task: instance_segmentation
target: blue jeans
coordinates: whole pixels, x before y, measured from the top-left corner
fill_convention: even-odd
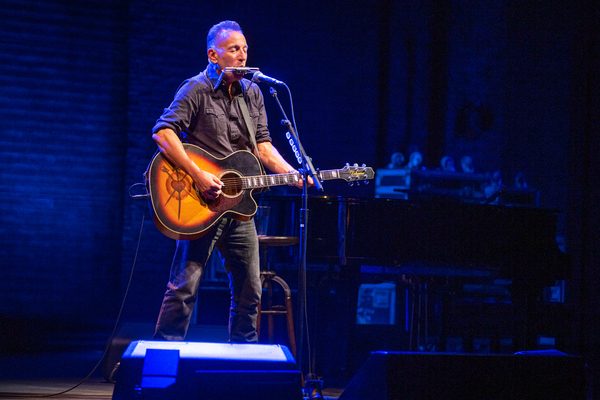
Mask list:
[[[154,340],[184,340],[187,331],[205,266],[215,246],[225,260],[224,265],[229,276],[231,293],[231,303],[229,321],[229,341],[236,343],[251,343],[259,341],[256,331],[257,310],[262,291],[260,279],[259,252],[258,240],[253,220],[243,222],[227,218],[223,218],[202,237],[192,241],[178,241],[175,256],[172,263],[168,288],[164,296],[156,327]]]

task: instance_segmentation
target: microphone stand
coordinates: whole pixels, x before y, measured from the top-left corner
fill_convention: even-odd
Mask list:
[[[318,178],[311,159],[306,153],[291,122],[287,118],[286,114],[277,96],[277,91],[271,86],[270,92],[277,102],[284,118],[281,123],[287,127],[290,131],[286,135],[298,162],[303,166],[299,171],[303,176],[303,184],[302,207],[300,211],[300,258],[298,280],[299,324],[298,334],[299,342],[297,356],[297,360],[300,370],[302,367],[302,357],[304,345],[304,325],[306,317],[306,261],[307,239],[308,217],[308,176],[312,177],[316,188],[320,191],[324,190],[321,182]],[[309,360],[309,375],[313,375],[311,363]],[[310,355],[310,342],[309,344],[309,357]]]

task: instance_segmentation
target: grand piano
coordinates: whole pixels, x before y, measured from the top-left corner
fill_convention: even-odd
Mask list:
[[[554,285],[557,280],[567,279],[569,271],[568,257],[560,251],[556,242],[557,210],[529,207],[419,199],[407,200],[399,199],[323,197],[316,196],[308,199],[309,218],[307,248],[307,257],[309,280],[312,268],[333,270],[337,280],[324,293],[354,293],[361,281],[361,275],[382,275],[382,281],[393,280],[400,285],[404,284],[417,303],[426,287],[430,308],[434,307],[439,316],[438,341],[436,350],[446,350],[446,337],[455,317],[450,311],[460,296],[452,282],[480,283],[481,289],[490,288],[490,283],[501,282],[510,294],[501,296],[500,303],[509,304],[511,312],[505,314],[492,307],[492,315],[472,315],[472,324],[477,325],[500,319],[512,330],[512,350],[536,349],[539,333],[532,329],[536,303],[542,298],[544,288]],[[261,204],[272,206],[271,232],[283,235],[298,236],[301,197],[263,195],[260,199]],[[350,309],[356,298],[352,294],[340,300],[328,298],[315,306],[315,311],[325,316],[324,303],[337,303],[336,310],[327,317],[332,319],[344,309]],[[411,338],[405,348],[389,348],[393,350],[411,350],[424,349],[415,338],[415,327],[423,321],[416,315],[406,316],[398,325],[410,322]],[[361,328],[352,327],[353,321],[345,321],[342,325],[350,323],[347,333],[354,336]],[[406,305],[407,314],[417,312]],[[492,292],[485,301],[492,301]],[[350,311],[345,318],[352,319]]]

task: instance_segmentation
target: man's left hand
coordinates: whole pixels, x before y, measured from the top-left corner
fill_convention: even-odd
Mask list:
[[[303,188],[304,184],[304,182],[303,175],[298,172],[297,170],[294,170],[289,172],[294,172],[299,174],[299,181],[294,186],[298,187],[299,188]],[[313,178],[309,176],[308,179],[308,185],[309,187],[314,186],[314,182]]]

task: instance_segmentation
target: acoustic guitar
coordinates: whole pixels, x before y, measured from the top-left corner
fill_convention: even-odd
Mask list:
[[[195,188],[193,180],[181,169],[169,162],[160,152],[150,162],[146,181],[153,211],[153,219],[158,229],[168,237],[181,240],[192,240],[200,237],[224,216],[242,220],[250,220],[257,210],[257,205],[252,196],[253,190],[272,186],[297,184],[303,176],[297,173],[262,175],[259,161],[250,151],[237,151],[224,158],[217,158],[199,147],[191,144],[184,144],[184,149],[188,155],[200,168],[217,176],[224,184],[221,195],[215,200],[206,200]],[[373,179],[375,173],[371,167],[355,166],[346,165],[343,169],[318,171],[318,179],[323,180],[341,179],[351,182]]]

